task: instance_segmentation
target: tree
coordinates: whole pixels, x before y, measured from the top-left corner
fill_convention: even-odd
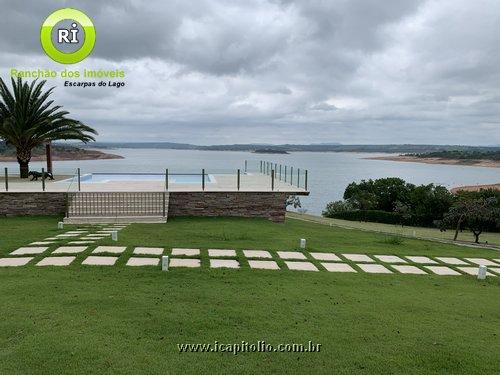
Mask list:
[[[452,226],[455,227],[455,231],[454,240],[456,240],[458,235],[459,230],[463,227],[467,228],[472,231],[475,237],[475,243],[479,243],[479,237],[483,231],[496,226],[500,224],[500,210],[497,205],[497,200],[494,196],[489,198],[469,199],[461,199],[452,205],[449,212],[444,217],[441,223],[442,230]]]
[[[442,186],[432,184],[416,186],[409,194],[409,205],[411,208],[411,214],[413,222],[423,225],[432,226],[434,221],[443,219],[444,214],[448,212],[455,199],[453,195],[449,190]]]
[[[0,139],[5,140],[6,144],[15,147],[17,159],[20,167],[20,178],[27,178],[29,171],[29,163],[31,159],[31,153],[34,148],[55,140],[78,140],[86,143],[95,140],[93,136],[97,134],[95,130],[79,121],[66,117],[70,112],[61,110],[61,106],[53,105],[54,100],[48,100],[54,88],[44,91],[43,89],[46,82],[34,80],[29,84],[18,77],[17,82],[12,78],[12,93],[0,77]]]
[[[359,183],[353,182],[346,187],[343,198],[348,201],[354,206],[362,210],[381,210],[389,212],[393,210],[396,202],[407,203],[409,194],[415,185],[410,184],[399,178],[390,177],[392,178],[384,178],[373,180],[363,180]]]
[[[344,201],[338,200],[340,201],[335,201],[328,203],[325,209],[322,213],[322,216],[327,217],[333,218],[337,214],[354,210],[354,208],[350,202],[348,201]]]

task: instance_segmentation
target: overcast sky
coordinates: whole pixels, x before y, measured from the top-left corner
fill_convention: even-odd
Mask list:
[[[216,144],[261,142],[266,143],[318,143],[339,142],[347,144],[372,143],[500,144],[500,0],[374,0],[276,1],[268,0],[223,1],[109,0],[105,1],[1,0],[2,20],[0,24],[0,75],[8,79],[10,68],[27,69],[40,67],[55,69],[123,69],[126,73],[126,88],[64,88],[61,78],[48,82],[57,87],[55,97],[72,115],[99,130],[99,141],[163,141]],[[42,51],[39,41],[39,26],[51,12],[62,7],[72,7],[82,10],[93,20],[97,33],[96,46],[91,56],[78,64],[66,66],[52,62]]]

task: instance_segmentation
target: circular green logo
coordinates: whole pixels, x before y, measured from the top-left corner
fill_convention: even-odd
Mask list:
[[[96,37],[95,27],[89,17],[81,11],[70,8],[64,8],[56,11],[49,15],[41,26],[40,39],[42,47],[47,55],[55,61],[64,64],[72,64],[80,62],[90,54],[94,46]]]

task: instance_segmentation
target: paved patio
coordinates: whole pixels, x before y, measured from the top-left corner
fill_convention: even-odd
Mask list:
[[[82,192],[104,192],[109,191],[113,192],[136,191],[144,192],[151,191],[165,191],[165,180],[161,179],[152,181],[120,181],[98,182],[90,183],[82,179],[80,185]],[[272,191],[271,176],[259,173],[249,173],[241,173],[240,178],[240,191],[255,192]],[[238,191],[237,178],[237,173],[213,174],[207,171],[207,179],[205,185],[205,191]],[[77,186],[76,177],[68,175],[56,175],[55,180],[45,180],[45,191],[50,192],[72,192],[77,191]],[[31,181],[14,177],[9,177],[9,192],[38,192],[42,191],[42,184],[41,180],[35,181]],[[192,183],[177,183],[170,179],[168,190],[173,192],[196,191],[203,191],[200,176],[200,182]],[[307,192],[301,187],[297,187],[296,184],[292,185],[288,182],[281,181],[275,176],[274,183],[274,191],[280,192],[301,193]],[[0,178],[0,183],[3,183],[3,174]],[[304,176],[301,176],[302,186],[304,182]],[[71,182],[72,177],[76,180]]]

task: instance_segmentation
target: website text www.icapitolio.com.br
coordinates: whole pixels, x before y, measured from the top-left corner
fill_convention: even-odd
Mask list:
[[[246,341],[242,341],[238,343],[221,343],[216,341],[213,343],[181,343],[177,344],[178,350],[181,353],[231,353],[235,355],[242,353],[264,353],[268,352],[283,353],[319,353],[321,349],[322,344],[314,343],[311,340],[304,344],[300,343],[280,343],[275,345],[267,343],[264,341],[258,341],[255,343],[250,343]]]

